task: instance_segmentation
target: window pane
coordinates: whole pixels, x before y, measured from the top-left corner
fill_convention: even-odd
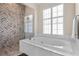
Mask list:
[[[57,34],[57,30],[53,30],[52,34]]]
[[[51,30],[52,30],[52,34],[58,34],[58,35],[63,35],[63,4],[53,7],[52,9],[51,8],[43,10],[43,32],[44,34],[51,34]],[[51,19],[52,19],[52,22],[51,22]],[[51,23],[53,24],[51,25]],[[51,13],[52,10],[52,13]],[[51,18],[51,17],[53,17]],[[51,15],[52,14],[52,15]],[[52,27],[51,27],[52,26]],[[51,29],[52,28],[52,29]]]
[[[57,24],[52,24],[52,29],[55,30],[57,29]]]
[[[27,28],[27,32],[29,32],[29,28]]]
[[[43,33],[46,34],[50,34],[51,32],[51,25],[43,25]]]
[[[29,30],[28,32],[32,32],[32,27],[29,27],[28,31]]]
[[[48,29],[49,30],[50,29],[51,31],[51,25],[44,25],[44,27],[43,28],[47,30]]]
[[[27,32],[32,32],[32,23],[27,23]]]
[[[58,34],[61,35],[63,35],[63,30],[58,30]]]
[[[61,29],[63,29],[63,24],[58,24],[58,30]]]
[[[47,28],[43,30],[43,33],[46,34],[51,34],[50,30],[48,30]]]
[[[63,17],[59,17],[58,19],[58,23],[63,23]]]
[[[53,7],[52,10],[52,17],[57,17],[57,7]]]
[[[57,23],[57,18],[53,18],[55,19],[52,19],[53,24],[56,23]]]
[[[33,19],[33,15],[29,15],[25,17],[25,32],[32,32],[32,26],[33,22],[32,24]]]
[[[47,18],[51,18],[51,8],[43,10],[43,19]]]
[[[24,24],[25,28],[24,26],[25,32],[27,32],[27,24],[26,23]]]
[[[44,30],[43,33],[46,34],[50,34],[52,32],[47,31],[49,30]]]
[[[43,20],[43,23],[46,24],[51,24],[51,19],[47,19]]]
[[[32,27],[32,23],[28,23],[29,28],[31,25]]]
[[[58,16],[63,16],[63,4],[61,5],[59,5],[58,8]]]

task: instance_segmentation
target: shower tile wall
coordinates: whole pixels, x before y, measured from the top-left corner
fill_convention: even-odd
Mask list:
[[[23,27],[24,23],[23,24],[24,16],[25,6],[24,6],[20,4],[15,4],[9,3],[11,4],[7,3],[6,4],[4,3],[0,3],[0,55],[10,55],[15,52],[19,50],[18,47],[19,49],[19,40],[24,38],[24,31]]]

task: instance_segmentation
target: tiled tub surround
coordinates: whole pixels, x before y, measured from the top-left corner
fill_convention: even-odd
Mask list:
[[[23,29],[24,26],[24,22],[23,24],[24,20],[24,16],[25,6],[24,6],[20,4],[16,4],[12,3],[14,4],[10,3],[12,4],[7,3],[5,4],[6,3],[1,3],[0,6],[0,55],[10,55],[14,53],[19,50],[18,46],[19,48],[18,44],[19,46],[19,40],[24,38],[24,27]]]

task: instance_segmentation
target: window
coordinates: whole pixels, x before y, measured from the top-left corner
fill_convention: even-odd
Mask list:
[[[52,34],[64,35],[63,34],[63,5],[59,5],[57,6],[52,8]]]
[[[33,29],[32,30],[33,25],[32,21],[33,23],[33,15],[29,15],[25,17],[25,32],[27,32],[31,33]]]
[[[52,34],[59,35],[63,35],[63,29],[64,31],[63,26],[63,17],[64,19],[63,14],[63,4],[56,6],[55,7],[43,10],[43,33],[46,34]]]
[[[43,20],[44,18],[43,23],[43,33],[46,34],[51,34],[51,9],[50,8],[43,11]]]

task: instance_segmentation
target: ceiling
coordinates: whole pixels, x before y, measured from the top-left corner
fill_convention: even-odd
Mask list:
[[[22,3],[23,5],[28,6],[34,9],[35,9],[40,6],[43,6],[41,7],[46,6],[54,6],[58,4],[62,4],[60,3]]]

